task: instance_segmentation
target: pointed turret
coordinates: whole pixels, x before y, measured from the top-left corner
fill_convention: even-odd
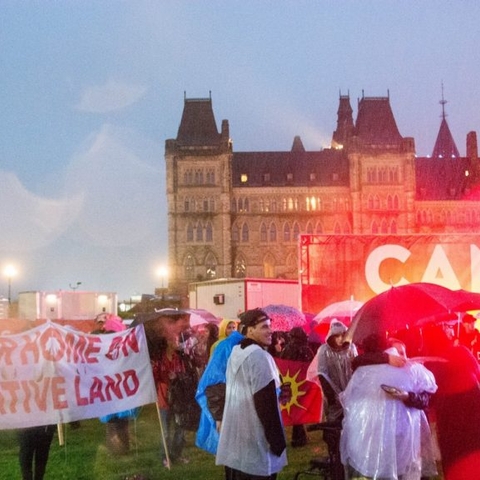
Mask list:
[[[460,156],[454,140],[449,128],[448,124],[446,120],[445,105],[448,101],[444,100],[443,91],[443,83],[442,85],[442,100],[439,102],[442,106],[442,119],[438,135],[435,144],[432,155],[433,158],[457,158]]]
[[[302,141],[300,136],[295,136],[294,139],[291,150],[293,152],[305,152],[305,149]]]
[[[339,100],[339,107],[337,111],[337,129],[334,131],[331,144],[332,148],[342,148],[346,145],[354,130],[353,113],[350,103],[349,95],[340,95]]]

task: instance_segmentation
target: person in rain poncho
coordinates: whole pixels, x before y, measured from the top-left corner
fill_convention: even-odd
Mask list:
[[[348,328],[340,320],[333,319],[330,325],[325,344],[321,345],[312,363],[316,362],[316,372],[320,381],[324,396],[327,402],[326,409],[326,420],[333,422],[341,420],[342,414],[342,406],[339,401],[338,396],[346,387],[352,375],[352,361],[357,355],[357,350],[354,344],[349,342],[344,342],[344,336]]]
[[[279,373],[272,357],[265,349],[272,341],[271,319],[261,310],[255,309],[245,312],[241,319],[244,334],[246,338],[233,348],[228,362],[226,378],[226,400],[216,459],[216,465],[226,465],[226,473],[229,480],[242,480],[263,478],[271,480],[275,479],[279,471],[287,464],[286,451],[286,440],[280,412],[277,391],[280,386]]]
[[[196,445],[204,450],[215,455],[217,451],[220,425],[223,418],[223,413],[225,401],[227,363],[233,348],[244,338],[240,332],[235,330],[227,337],[218,343],[200,379],[196,394],[196,400],[201,408],[201,413],[199,425],[196,436]]]
[[[343,430],[341,435],[340,448],[342,463],[346,466],[351,478],[364,477],[376,479],[407,480],[419,480],[423,476],[428,477],[436,474],[436,468],[433,443],[429,425],[424,411],[412,405],[411,399],[426,392],[432,394],[438,389],[433,374],[420,363],[407,361],[404,367],[397,367],[387,364],[364,366],[356,370],[346,388],[340,397],[344,410]],[[390,355],[400,355],[395,347],[385,350]]]

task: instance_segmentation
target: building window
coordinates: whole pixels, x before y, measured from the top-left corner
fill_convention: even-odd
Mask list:
[[[244,173],[240,175],[240,179],[241,183],[247,183],[248,179],[248,175],[245,173]]]
[[[241,232],[242,238],[241,242],[245,243],[249,242],[249,231],[247,223],[244,223],[242,227],[242,234]]]
[[[213,169],[208,169],[206,172],[206,183],[210,185],[214,185],[215,183],[215,170]]]
[[[267,278],[275,278],[275,265],[276,263],[274,257],[269,253],[267,253],[264,258],[263,263],[263,269],[264,277]]]
[[[211,222],[207,222],[205,229],[205,241],[208,242],[213,242],[213,228]]]
[[[307,234],[313,234],[314,230],[313,231],[313,226],[310,221],[309,223],[308,221],[306,229]]]
[[[204,183],[203,180],[203,170],[199,169],[198,168],[195,172],[194,182],[196,185],[200,185]]]
[[[271,181],[271,177],[270,173],[264,173],[263,176],[263,183],[265,184],[269,184]]]
[[[294,241],[298,241],[300,233],[300,228],[297,222],[295,222],[293,226],[293,239]]]
[[[194,279],[195,273],[195,262],[193,256],[190,254],[188,254],[185,259],[184,264],[184,268],[185,278],[190,280]]]
[[[212,279],[216,278],[217,274],[217,262],[214,255],[211,253],[209,253],[206,258],[205,262],[206,272],[206,278],[208,279]]]
[[[276,242],[277,240],[277,233],[276,224],[272,222],[270,225],[269,234],[269,241],[272,242]]]
[[[237,210],[236,199],[232,199],[231,202],[231,210],[234,214]]]
[[[286,242],[290,242],[291,238],[291,231],[290,227],[288,223],[285,223],[283,231],[283,241]]]
[[[289,183],[293,182],[294,177],[293,173],[287,173],[286,175],[286,179]]]
[[[239,240],[239,230],[237,225],[233,225],[232,230],[232,241],[234,242],[238,242]]]
[[[185,198],[184,201],[184,210],[185,212],[189,212],[190,210],[190,200],[189,198]]]
[[[374,235],[379,233],[379,230],[378,225],[376,221],[373,221],[371,230]]]
[[[195,237],[196,242],[203,242],[203,227],[201,223],[199,221],[196,226],[196,239]]]
[[[261,224],[260,233],[260,242],[265,243],[268,241],[267,230],[267,228],[265,224],[263,223]]]
[[[193,242],[194,240],[194,229],[192,224],[190,222],[187,227],[187,236],[186,241],[189,242]]]
[[[333,181],[338,181],[339,179],[339,177],[338,173],[333,173],[332,178]]]
[[[236,278],[244,278],[246,275],[246,263],[245,259],[241,256],[240,256],[235,260],[234,274]]]
[[[316,173],[312,172],[309,175],[309,179],[312,183],[313,182],[316,180]]]

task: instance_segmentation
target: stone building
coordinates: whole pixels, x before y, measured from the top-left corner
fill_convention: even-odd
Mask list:
[[[476,132],[467,134],[466,157],[460,156],[447,123],[444,109],[438,135],[431,157],[416,158],[414,138],[401,137],[388,97],[362,97],[359,101],[355,121],[349,96],[340,95],[336,126],[329,148],[318,151],[306,151],[300,137],[294,137],[291,151],[234,152],[227,119],[223,120],[219,133],[214,115],[211,98],[186,99],[176,139],[167,140],[165,152],[167,186],[170,289],[185,294],[188,282],[218,278],[244,277],[293,279],[298,277],[298,240],[300,233],[343,234],[397,234],[459,232],[478,231],[480,223],[479,167]]]

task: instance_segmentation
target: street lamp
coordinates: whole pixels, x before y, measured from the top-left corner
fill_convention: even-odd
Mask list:
[[[161,289],[164,290],[165,286],[165,281],[168,280],[168,268],[165,266],[160,266],[157,270],[157,275],[160,277],[161,281]]]
[[[8,282],[8,303],[11,304],[11,285],[12,279],[17,273],[17,269],[12,265],[7,265],[4,270],[4,274],[7,278]]]
[[[74,292],[77,290],[82,283],[83,282],[76,282],[75,286],[74,284],[73,286],[70,282],[69,286]]]

